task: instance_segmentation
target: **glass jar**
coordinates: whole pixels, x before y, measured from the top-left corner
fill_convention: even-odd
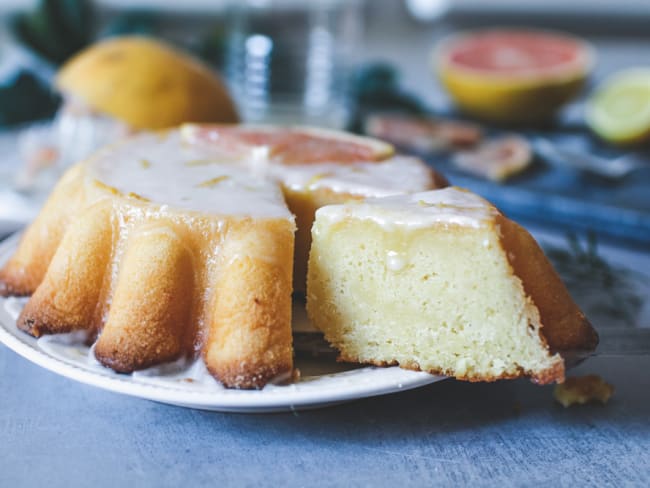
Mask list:
[[[232,92],[238,104],[242,120],[251,123],[301,124],[337,128],[345,127],[351,110],[348,90],[350,67],[354,60],[354,47],[358,45],[362,31],[361,1],[338,0],[305,1],[287,0],[243,0],[233,4],[229,11],[229,29],[226,62],[226,75]]]

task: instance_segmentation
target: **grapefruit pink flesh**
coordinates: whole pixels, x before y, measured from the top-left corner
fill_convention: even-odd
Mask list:
[[[377,161],[383,159],[392,152],[392,148],[388,145],[372,139],[352,136],[327,130],[291,128],[273,129],[267,127],[245,126],[214,125],[199,128],[190,126],[193,130],[192,137],[207,142],[219,142],[220,150],[240,154],[250,152],[257,148],[263,148],[267,158],[287,165],[302,164],[313,164],[329,162],[345,163]]]
[[[454,36],[442,42],[436,53],[436,65],[440,78],[459,108],[468,113],[488,121],[511,123],[547,121],[564,104],[573,98],[581,89],[593,63],[593,52],[587,43],[571,36],[540,31],[520,30],[496,30],[480,31]]]
[[[488,32],[461,40],[449,57],[449,62],[466,68],[493,73],[501,73],[511,75],[526,73],[543,72],[575,61],[578,54],[576,48],[575,42],[559,37],[534,33],[508,32]]]

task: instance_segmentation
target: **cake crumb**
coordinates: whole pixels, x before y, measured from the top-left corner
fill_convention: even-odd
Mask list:
[[[554,399],[566,408],[575,405],[581,405],[597,401],[604,405],[609,401],[614,391],[614,387],[606,382],[599,375],[588,375],[584,376],[567,378],[564,383],[557,385],[554,390]]]

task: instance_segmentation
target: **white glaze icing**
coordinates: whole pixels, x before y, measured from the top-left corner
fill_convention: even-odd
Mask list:
[[[269,159],[269,148],[263,145],[238,148],[234,151],[221,150],[217,141],[196,141],[187,137],[186,131],[173,130],[162,134],[141,133],[102,150],[88,162],[88,178],[97,180],[126,194],[133,193],[154,203],[184,210],[259,217],[290,217],[277,184],[281,183],[290,190],[299,191],[327,188],[336,192],[368,197],[380,197],[424,190],[431,186],[431,172],[424,163],[417,158],[398,156],[379,162],[298,164],[286,165]]]
[[[366,197],[380,197],[425,190],[431,186],[431,172],[423,162],[416,158],[404,156],[395,156],[379,163],[375,162],[364,162],[348,164],[326,163],[294,166],[274,165],[271,169],[271,173],[288,188],[296,191],[326,188],[341,193],[346,193]]]
[[[422,228],[437,224],[457,225],[476,228],[480,227],[497,215],[498,211],[489,202],[470,192],[456,187],[418,193],[378,198],[367,199],[362,202],[353,202],[342,205],[332,205],[320,208],[316,214],[317,220],[326,220],[332,223],[348,219],[372,220],[388,230],[401,227],[412,228]]]
[[[88,162],[87,176],[91,181],[95,179],[126,194],[133,193],[154,203],[178,209],[212,213],[273,218],[292,217],[286,207],[281,193],[276,185],[264,178],[257,177],[244,166],[235,162],[228,163],[219,161],[214,164],[203,164],[211,155],[199,146],[183,143],[177,130],[161,134],[142,133],[102,150]]]
[[[269,146],[262,145],[256,146],[237,145],[229,141],[228,145],[240,153],[239,160],[258,176],[275,180],[293,191],[301,191],[325,188],[340,193],[345,193],[365,197],[380,197],[410,192],[424,191],[431,187],[431,170],[419,158],[404,156],[394,156],[379,162],[354,162],[342,164],[337,161],[305,164],[292,164],[286,165],[273,160]],[[295,131],[317,137],[329,137],[333,140],[362,144],[375,144],[377,150],[390,153],[391,147],[384,142],[347,133],[320,128],[300,127],[286,127],[281,130]],[[201,145],[218,159],[228,157],[219,146],[219,131],[201,133],[201,126],[186,124],[181,128],[182,136],[187,143]],[[279,127],[262,125],[243,125],[242,129],[263,132],[277,132]]]

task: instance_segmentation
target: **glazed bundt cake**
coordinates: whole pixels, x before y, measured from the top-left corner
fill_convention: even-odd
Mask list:
[[[467,191],[452,188],[325,207],[318,210],[312,232],[313,240],[309,264],[307,306],[311,321],[339,351],[342,360],[380,365],[398,364],[403,367],[474,381],[487,381],[525,376],[539,383],[563,382],[565,369],[562,353],[593,350],[597,343],[597,335],[569,295],[560,279],[531,235],[481,198]]]
[[[141,133],[97,153],[93,158],[70,169],[61,180],[35,222],[27,229],[15,254],[0,271],[0,295],[32,295],[19,318],[18,327],[35,336],[84,330],[94,345],[95,356],[102,364],[120,372],[129,372],[184,357],[202,356],[210,372],[227,387],[258,388],[277,377],[290,376],[292,369],[291,303],[295,221],[283,198],[282,189],[301,195],[302,201],[289,199],[291,208],[310,226],[313,211],[321,202],[337,201],[365,194],[393,193],[431,187],[437,179],[419,159],[389,157],[393,148],[370,139],[298,129],[253,128],[244,126],[187,126],[182,129],[158,133]],[[389,176],[401,171],[405,174],[394,180]]]

